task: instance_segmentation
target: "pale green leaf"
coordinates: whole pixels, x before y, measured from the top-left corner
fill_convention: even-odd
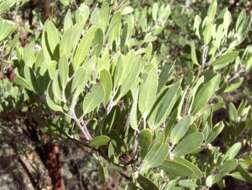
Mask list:
[[[50,21],[47,21],[45,25],[46,29],[45,28],[46,32],[47,42],[48,43],[51,54],[54,54],[54,52],[59,43],[60,39],[60,34],[58,30],[55,26],[54,23],[49,20]]]
[[[141,112],[145,120],[151,110],[154,103],[155,103],[157,94],[158,82],[158,76],[157,69],[156,65],[153,65],[146,78],[140,87],[139,97],[139,101],[138,103],[140,112]]]
[[[162,69],[159,79],[159,83],[158,90],[159,92],[164,86],[165,88],[166,83],[170,80],[174,71],[175,63],[168,63],[170,64],[165,64],[163,68]]]
[[[85,60],[88,55],[89,52],[93,41],[95,36],[95,33],[97,29],[96,27],[91,27],[84,35],[80,41],[74,56],[73,61],[73,68],[76,70]]]
[[[184,118],[179,121],[171,130],[170,137],[170,141],[173,145],[177,144],[180,140],[185,135],[189,129],[189,127],[191,123],[192,120],[190,116],[188,116]]]
[[[237,122],[238,120],[238,116],[239,118],[238,112],[235,106],[231,101],[228,106],[228,111],[229,119],[232,121]]]
[[[179,158],[180,157],[173,159],[179,163],[186,165],[188,167],[193,171],[191,177],[194,178],[199,178],[203,177],[202,171],[195,165],[191,162],[190,162],[187,160],[183,158]]]
[[[189,177],[193,174],[193,170],[189,167],[184,164],[179,162],[175,160],[166,160],[158,167],[163,170],[169,174],[176,177]]]
[[[107,32],[108,36],[108,40],[109,44],[111,44],[115,41],[119,41],[121,28],[121,20],[122,16],[120,12],[118,12],[114,14],[109,25],[109,28]]]
[[[68,61],[66,57],[64,56],[60,58],[59,65],[59,74],[60,82],[62,83],[60,83],[63,90],[64,90],[67,84],[68,79],[69,75],[69,70]]]
[[[120,82],[121,80],[120,94],[118,99],[124,96],[132,87],[137,79],[140,72],[141,64],[140,57],[134,54],[136,53],[130,52],[125,56],[125,58],[123,61],[123,70]]]
[[[66,31],[73,26],[72,14],[70,9],[69,8],[64,18],[64,31]]]
[[[75,13],[75,17],[76,23],[78,23],[82,25],[83,27],[87,21],[89,17],[90,11],[88,6],[86,5],[84,4],[86,3],[82,3],[79,7]]]
[[[151,180],[145,177],[146,176],[139,175],[137,179],[137,182],[140,184],[141,188],[141,189],[146,190],[148,189],[153,190],[159,190],[159,189],[155,183]]]
[[[60,0],[60,1],[64,6],[68,6],[73,0]]]
[[[211,175],[207,177],[206,181],[206,185],[209,187],[210,187],[214,184],[220,181],[222,178],[223,177],[228,174],[237,167],[238,163],[236,160],[229,160],[225,162],[224,161],[223,165],[219,166],[218,170],[215,175]]]
[[[101,136],[97,136],[90,141],[89,144],[91,147],[98,148],[101,146],[106,145],[110,140],[110,138],[108,136],[104,135],[99,135]]]
[[[130,6],[128,6],[123,9],[121,14],[124,15],[126,15],[131,13],[135,10]]]
[[[241,149],[242,145],[240,142],[238,142],[236,143],[229,148],[228,150],[225,154],[223,159],[226,160],[230,160],[235,158],[238,154]]]
[[[216,70],[221,69],[225,67],[234,61],[238,56],[239,52],[237,51],[234,51],[226,53],[219,57],[213,62],[212,63],[214,70]]]
[[[105,69],[101,71],[100,74],[100,80],[101,84],[103,87],[105,92],[104,103],[105,104],[107,104],[111,96],[112,90],[112,78],[110,74],[107,70],[106,71]]]
[[[224,126],[223,122],[220,122],[216,124],[216,125],[212,130],[208,137],[206,142],[209,143],[210,143],[221,133],[224,128]]]
[[[54,78],[52,82],[52,90],[54,95],[54,99],[57,101],[62,101],[62,91],[60,85],[59,73],[60,72],[56,71]]]
[[[82,27],[82,26],[77,24],[64,31],[60,44],[60,57],[66,56],[67,60],[71,55],[73,50],[75,50],[76,47],[81,35]]]
[[[209,100],[214,94],[219,85],[220,81],[220,76],[221,75],[217,74],[204,84],[202,86],[197,93],[195,98],[194,101],[192,108],[193,113],[197,113],[199,111],[203,108],[204,108],[206,104],[207,104]]]
[[[0,42],[2,41],[9,36],[15,31],[16,27],[15,23],[11,21],[0,18]],[[1,10],[1,6],[0,8]]]
[[[203,135],[200,133],[196,132],[191,134],[190,134],[185,137],[181,142],[179,142],[172,152],[172,154],[174,157],[178,157],[183,156],[187,154],[191,153],[197,150],[202,145],[203,141]]]
[[[54,93],[52,89],[52,84],[51,82],[47,89],[46,96],[46,100],[47,104],[52,110],[57,111],[63,111],[61,106],[57,104],[54,100]]]
[[[36,60],[36,58],[34,54],[34,47],[35,43],[33,42],[31,43],[24,48],[24,61],[26,66],[31,67],[32,67]]]
[[[157,142],[153,144],[148,152],[145,157],[143,161],[142,170],[144,171],[154,167],[157,167],[162,164],[162,163],[166,158],[168,154],[168,148],[167,144],[166,144],[162,142]]]
[[[138,116],[137,112],[138,112],[137,108],[138,102],[138,97],[139,91],[138,89],[134,89],[130,92],[132,92],[133,99],[133,103],[131,109],[129,118],[130,126],[133,128],[131,129],[138,130],[138,118],[137,114]]]
[[[89,113],[98,107],[104,100],[104,90],[102,86],[97,84],[98,85],[93,86],[91,90],[85,97],[83,103],[83,113],[85,114]]]
[[[143,159],[149,150],[150,147],[152,143],[152,139],[153,139],[152,133],[150,129],[144,129],[140,132],[139,137],[140,154],[142,159]]]
[[[217,0],[212,0],[211,4],[208,10],[207,15],[211,21],[214,20],[217,10]]]
[[[148,124],[151,126],[158,126],[166,120],[173,108],[178,98],[178,93],[180,89],[180,81],[174,84],[163,93],[159,99],[160,100],[156,103],[154,108],[150,114],[150,116],[148,120]]]

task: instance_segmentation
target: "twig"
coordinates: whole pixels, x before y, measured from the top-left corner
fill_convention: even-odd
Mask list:
[[[207,65],[206,63],[207,59],[208,51],[208,46],[206,45],[203,46],[202,60],[202,66],[203,70]]]
[[[86,139],[86,140],[90,141],[92,138],[92,137],[87,128],[86,122],[84,121],[82,120],[84,119],[78,119],[76,115],[74,110],[72,110],[70,115],[71,115],[72,118],[76,123],[82,132],[84,136]]]

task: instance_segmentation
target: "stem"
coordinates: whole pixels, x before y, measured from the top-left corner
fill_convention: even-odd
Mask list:
[[[78,119],[74,111],[72,109],[71,114],[73,119],[76,123],[82,132],[84,136],[86,139],[86,140],[90,141],[92,138],[92,137],[87,128],[87,127],[86,123],[82,120],[80,122],[80,119]]]
[[[146,128],[146,114],[144,114],[143,119],[143,126],[145,130]]]
[[[208,52],[208,46],[206,45],[203,46],[202,60],[202,67],[204,70],[205,66],[207,66],[206,63]]]

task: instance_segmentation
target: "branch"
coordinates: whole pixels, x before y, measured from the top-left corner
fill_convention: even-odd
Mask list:
[[[78,119],[74,110],[75,109],[69,109],[71,110],[70,113],[71,117],[75,122],[78,126],[82,132],[86,140],[89,141],[93,138],[92,137],[87,128],[87,126],[86,122],[82,119]]]

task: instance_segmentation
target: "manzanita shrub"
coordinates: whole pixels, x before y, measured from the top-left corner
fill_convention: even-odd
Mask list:
[[[5,64],[12,64],[15,68],[16,78],[10,82],[6,80],[1,80],[1,110],[22,105],[25,112],[27,105],[50,114],[50,119],[44,121],[43,131],[59,138],[77,141],[93,150],[93,156],[101,165],[103,172],[112,168],[127,177],[127,185],[121,188],[150,190],[198,189],[209,188],[216,184],[220,187],[225,187],[225,175],[252,184],[252,175],[249,170],[251,163],[251,151],[240,151],[246,146],[251,146],[251,122],[250,91],[245,80],[250,71],[252,51],[250,46],[246,43],[251,26],[251,17],[243,11],[233,17],[228,8],[218,8],[217,1],[213,0],[206,12],[188,10],[183,12],[180,6],[160,1],[141,6],[136,2],[99,1],[92,8],[83,2],[76,9],[70,8],[73,1],[61,0],[64,18],[51,17],[44,23],[38,22],[42,30],[34,31],[27,44],[23,47],[18,40],[20,26],[15,22],[1,17],[0,24],[0,36],[1,48],[5,53]],[[17,2],[10,3],[7,8],[3,7],[8,1],[0,1],[0,13],[4,13],[11,6],[18,6]],[[169,55],[176,43],[183,46],[182,53]],[[169,28],[174,26],[189,33],[182,36],[173,33]],[[244,95],[238,102],[229,98],[239,93]],[[187,18],[191,25],[190,29],[181,19]],[[222,112],[227,113],[226,117],[222,118]]]

